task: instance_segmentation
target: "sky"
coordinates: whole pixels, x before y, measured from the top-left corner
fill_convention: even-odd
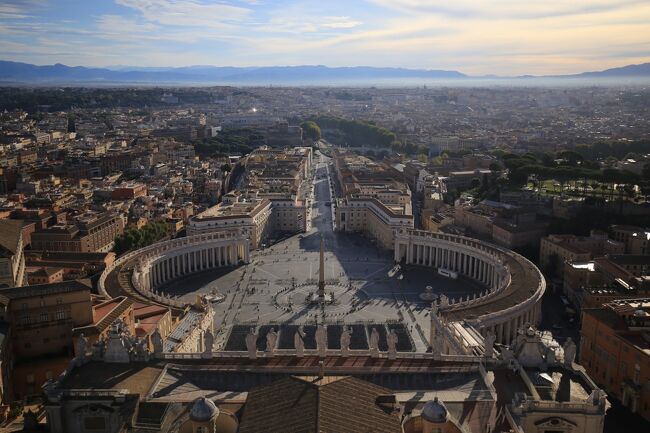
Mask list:
[[[650,62],[650,0],[252,0],[0,0],[0,59],[39,64],[63,64],[101,67],[121,65],[158,67],[200,65],[231,66],[274,66],[295,65],[370,66],[457,70],[472,75],[562,74],[605,69],[611,67]]]

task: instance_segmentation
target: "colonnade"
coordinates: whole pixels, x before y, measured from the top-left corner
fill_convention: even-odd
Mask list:
[[[165,254],[159,255],[152,253],[151,257],[144,257],[139,268],[140,287],[145,290],[153,290],[168,282],[184,275],[224,266],[230,266],[249,261],[249,246],[247,241],[234,241],[219,245],[203,244],[188,248],[184,247],[178,250],[165,251]]]
[[[395,237],[394,257],[396,262],[445,269],[475,280],[489,289],[484,296],[441,308],[440,315],[448,311],[455,317],[467,317],[475,328],[484,336],[490,331],[496,336],[496,341],[503,344],[510,344],[516,337],[518,329],[527,325],[537,325],[541,319],[541,298],[545,290],[545,280],[538,268],[525,258],[511,251],[474,239],[453,235],[415,230],[400,230]]]
[[[413,264],[449,270],[473,279],[491,289],[497,289],[505,279],[506,273],[500,264],[498,254],[487,254],[483,251],[474,251],[465,245],[444,245],[438,246],[434,245],[428,240],[405,243],[396,240],[395,247],[396,262],[404,259],[406,264]],[[406,255],[402,252],[405,248]]]

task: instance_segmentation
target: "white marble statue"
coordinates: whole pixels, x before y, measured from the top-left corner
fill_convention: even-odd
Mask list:
[[[346,326],[344,326],[340,337],[340,344],[341,352],[342,356],[348,356],[351,340],[351,333],[350,329]]]
[[[327,334],[326,327],[322,324],[317,327],[315,334],[315,338],[318,352],[320,357],[326,354],[328,344],[327,341]]]
[[[379,350],[379,333],[375,327],[373,327],[371,332],[369,346],[370,351],[371,355],[375,357],[378,356]]]
[[[255,359],[257,356],[257,341],[258,335],[255,331],[255,328],[251,327],[249,333],[245,338],[246,348],[247,346],[248,355],[250,359]]]
[[[496,337],[494,333],[490,330],[488,330],[486,336],[484,340],[484,356],[488,358],[489,358],[493,357],[494,353],[494,346],[496,339]]]
[[[298,357],[302,357],[304,353],[304,332],[301,325],[298,329],[294,335],[294,347],[296,351],[296,356]]]
[[[278,336],[274,328],[271,328],[268,332],[266,336],[266,352],[271,355],[274,353]]]
[[[575,360],[576,354],[576,345],[569,336],[563,346],[564,352],[564,362],[566,366],[571,366]]]
[[[398,335],[394,329],[392,329],[388,335],[387,337],[388,355],[389,359],[395,359],[397,354]]]
[[[205,332],[203,336],[204,348],[204,353],[208,354],[212,354],[214,345],[214,337],[210,329],[208,328]]]

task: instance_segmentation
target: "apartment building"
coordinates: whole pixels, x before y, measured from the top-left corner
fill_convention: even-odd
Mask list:
[[[603,387],[609,395],[616,397],[626,407],[650,421],[650,390],[647,385],[650,381],[650,312],[650,297],[630,300],[617,300],[597,308],[583,310],[580,349],[580,361],[594,381]]]
[[[115,238],[123,233],[125,224],[123,216],[110,212],[92,213],[82,214],[69,223],[57,224],[42,230],[38,230],[32,234],[32,246],[33,250],[52,251],[81,252],[108,252],[113,248]]]
[[[12,368],[13,396],[19,398],[40,393],[40,388],[46,380],[54,378],[64,370],[73,355],[73,338],[72,333],[74,328],[92,323],[91,285],[89,281],[80,280],[5,289],[0,290],[0,322],[8,322],[12,331],[11,351],[14,361]]]
[[[611,236],[615,241],[622,242],[625,246],[625,254],[636,254],[640,255],[645,254],[650,254],[650,229],[627,225],[611,225],[609,228],[609,232]]]
[[[585,261],[597,256],[601,256],[607,254],[620,254],[624,253],[625,247],[623,243],[608,238],[607,233],[596,230],[592,230],[589,236],[564,235],[552,234],[541,239],[540,248],[539,263],[542,269],[547,271],[554,270],[557,276],[562,277],[564,270],[564,263],[568,261]]]

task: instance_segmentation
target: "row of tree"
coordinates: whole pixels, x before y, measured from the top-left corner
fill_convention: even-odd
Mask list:
[[[351,147],[399,147],[399,143],[395,134],[391,131],[387,129],[369,122],[325,116],[321,116],[313,120],[321,129],[328,130],[336,130],[341,132],[347,145]]]
[[[168,232],[167,225],[163,222],[151,222],[139,229],[129,229],[115,239],[114,251],[118,256],[128,251],[138,249],[149,245],[162,239],[167,236]]]

